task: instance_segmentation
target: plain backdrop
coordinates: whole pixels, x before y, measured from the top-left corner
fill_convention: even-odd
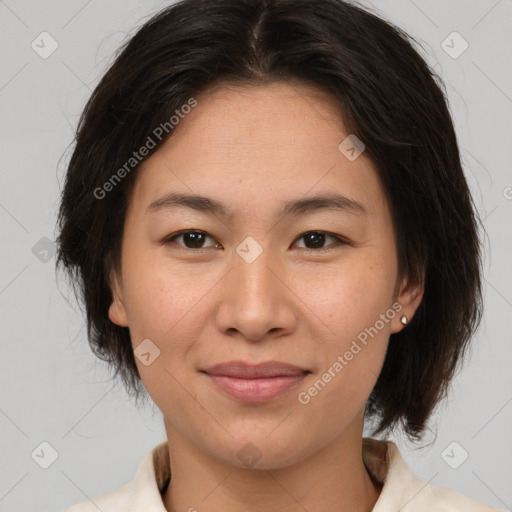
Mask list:
[[[63,176],[77,121],[85,102],[121,43],[155,12],[170,3],[152,0],[53,0],[48,2],[0,0],[0,43],[2,48],[0,74],[0,227],[1,231],[0,274],[1,352],[0,369],[0,511],[50,512],[110,491],[131,480],[142,457],[165,437],[161,415],[156,407],[137,410],[120,386],[112,386],[106,367],[92,355],[85,336],[84,319],[65,281],[56,277],[54,252],[55,222]],[[433,417],[423,447],[419,449],[399,437],[395,439],[412,471],[432,485],[451,487],[471,497],[509,511],[512,506],[512,389],[511,360],[512,272],[511,267],[512,221],[512,72],[509,60],[512,48],[512,1],[506,0],[451,1],[437,0],[387,0],[365,4],[413,35],[422,44],[425,57],[446,82],[468,180],[487,231],[485,262],[485,316],[466,365],[455,379],[449,397]]]

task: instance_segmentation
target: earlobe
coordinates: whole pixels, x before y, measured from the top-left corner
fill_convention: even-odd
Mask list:
[[[126,327],[128,326],[128,322],[121,288],[116,273],[112,270],[110,280],[110,286],[112,293],[112,301],[108,313],[109,319],[115,324],[119,326]]]
[[[395,316],[392,323],[391,333],[395,333],[400,331],[405,328],[412,319],[423,298],[424,290],[424,278],[421,283],[408,281],[403,288],[396,300],[402,307]]]

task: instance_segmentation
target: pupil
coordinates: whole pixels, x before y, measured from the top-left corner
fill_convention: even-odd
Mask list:
[[[184,239],[187,246],[193,245],[193,248],[201,248],[201,242],[205,240],[202,240],[201,239],[201,237],[205,236],[201,233],[185,233],[184,235]]]
[[[325,239],[325,235],[320,233],[314,232],[307,235],[306,236],[306,246],[309,248],[318,248],[318,246],[322,246]],[[313,247],[312,247],[308,244],[308,240],[313,242]]]

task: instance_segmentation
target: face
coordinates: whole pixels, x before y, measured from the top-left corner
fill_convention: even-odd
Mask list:
[[[374,167],[364,152],[355,159],[352,151],[338,148],[348,135],[335,103],[322,92],[306,85],[277,84],[241,87],[222,85],[197,98],[197,105],[180,122],[169,139],[139,169],[124,226],[120,274],[112,275],[114,298],[108,316],[115,323],[129,328],[138,368],[149,395],[163,413],[168,437],[179,438],[224,463],[241,466],[244,449],[263,455],[258,467],[276,468],[297,462],[348,436],[361,435],[364,406],[382,367],[390,334],[403,328],[399,318],[404,314],[411,318],[421,299],[421,290],[405,282],[399,284],[394,230],[388,203]],[[271,364],[257,369],[234,363],[214,374],[214,365],[243,361],[251,366],[272,361],[294,366],[285,368]],[[182,200],[186,196],[203,196],[201,201]],[[181,194],[181,201],[173,200],[169,194]]]

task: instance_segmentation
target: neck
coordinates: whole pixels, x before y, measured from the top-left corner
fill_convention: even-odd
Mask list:
[[[210,511],[237,512],[241,509],[250,512],[266,512],[273,509],[288,512],[347,510],[354,512],[371,512],[381,492],[382,484],[373,481],[365,467],[362,456],[362,429],[354,429],[352,436],[347,432],[341,437],[317,452],[292,465],[273,469],[242,468],[222,462],[201,450],[166,423],[172,472],[171,481],[163,499],[167,512],[190,511]]]

